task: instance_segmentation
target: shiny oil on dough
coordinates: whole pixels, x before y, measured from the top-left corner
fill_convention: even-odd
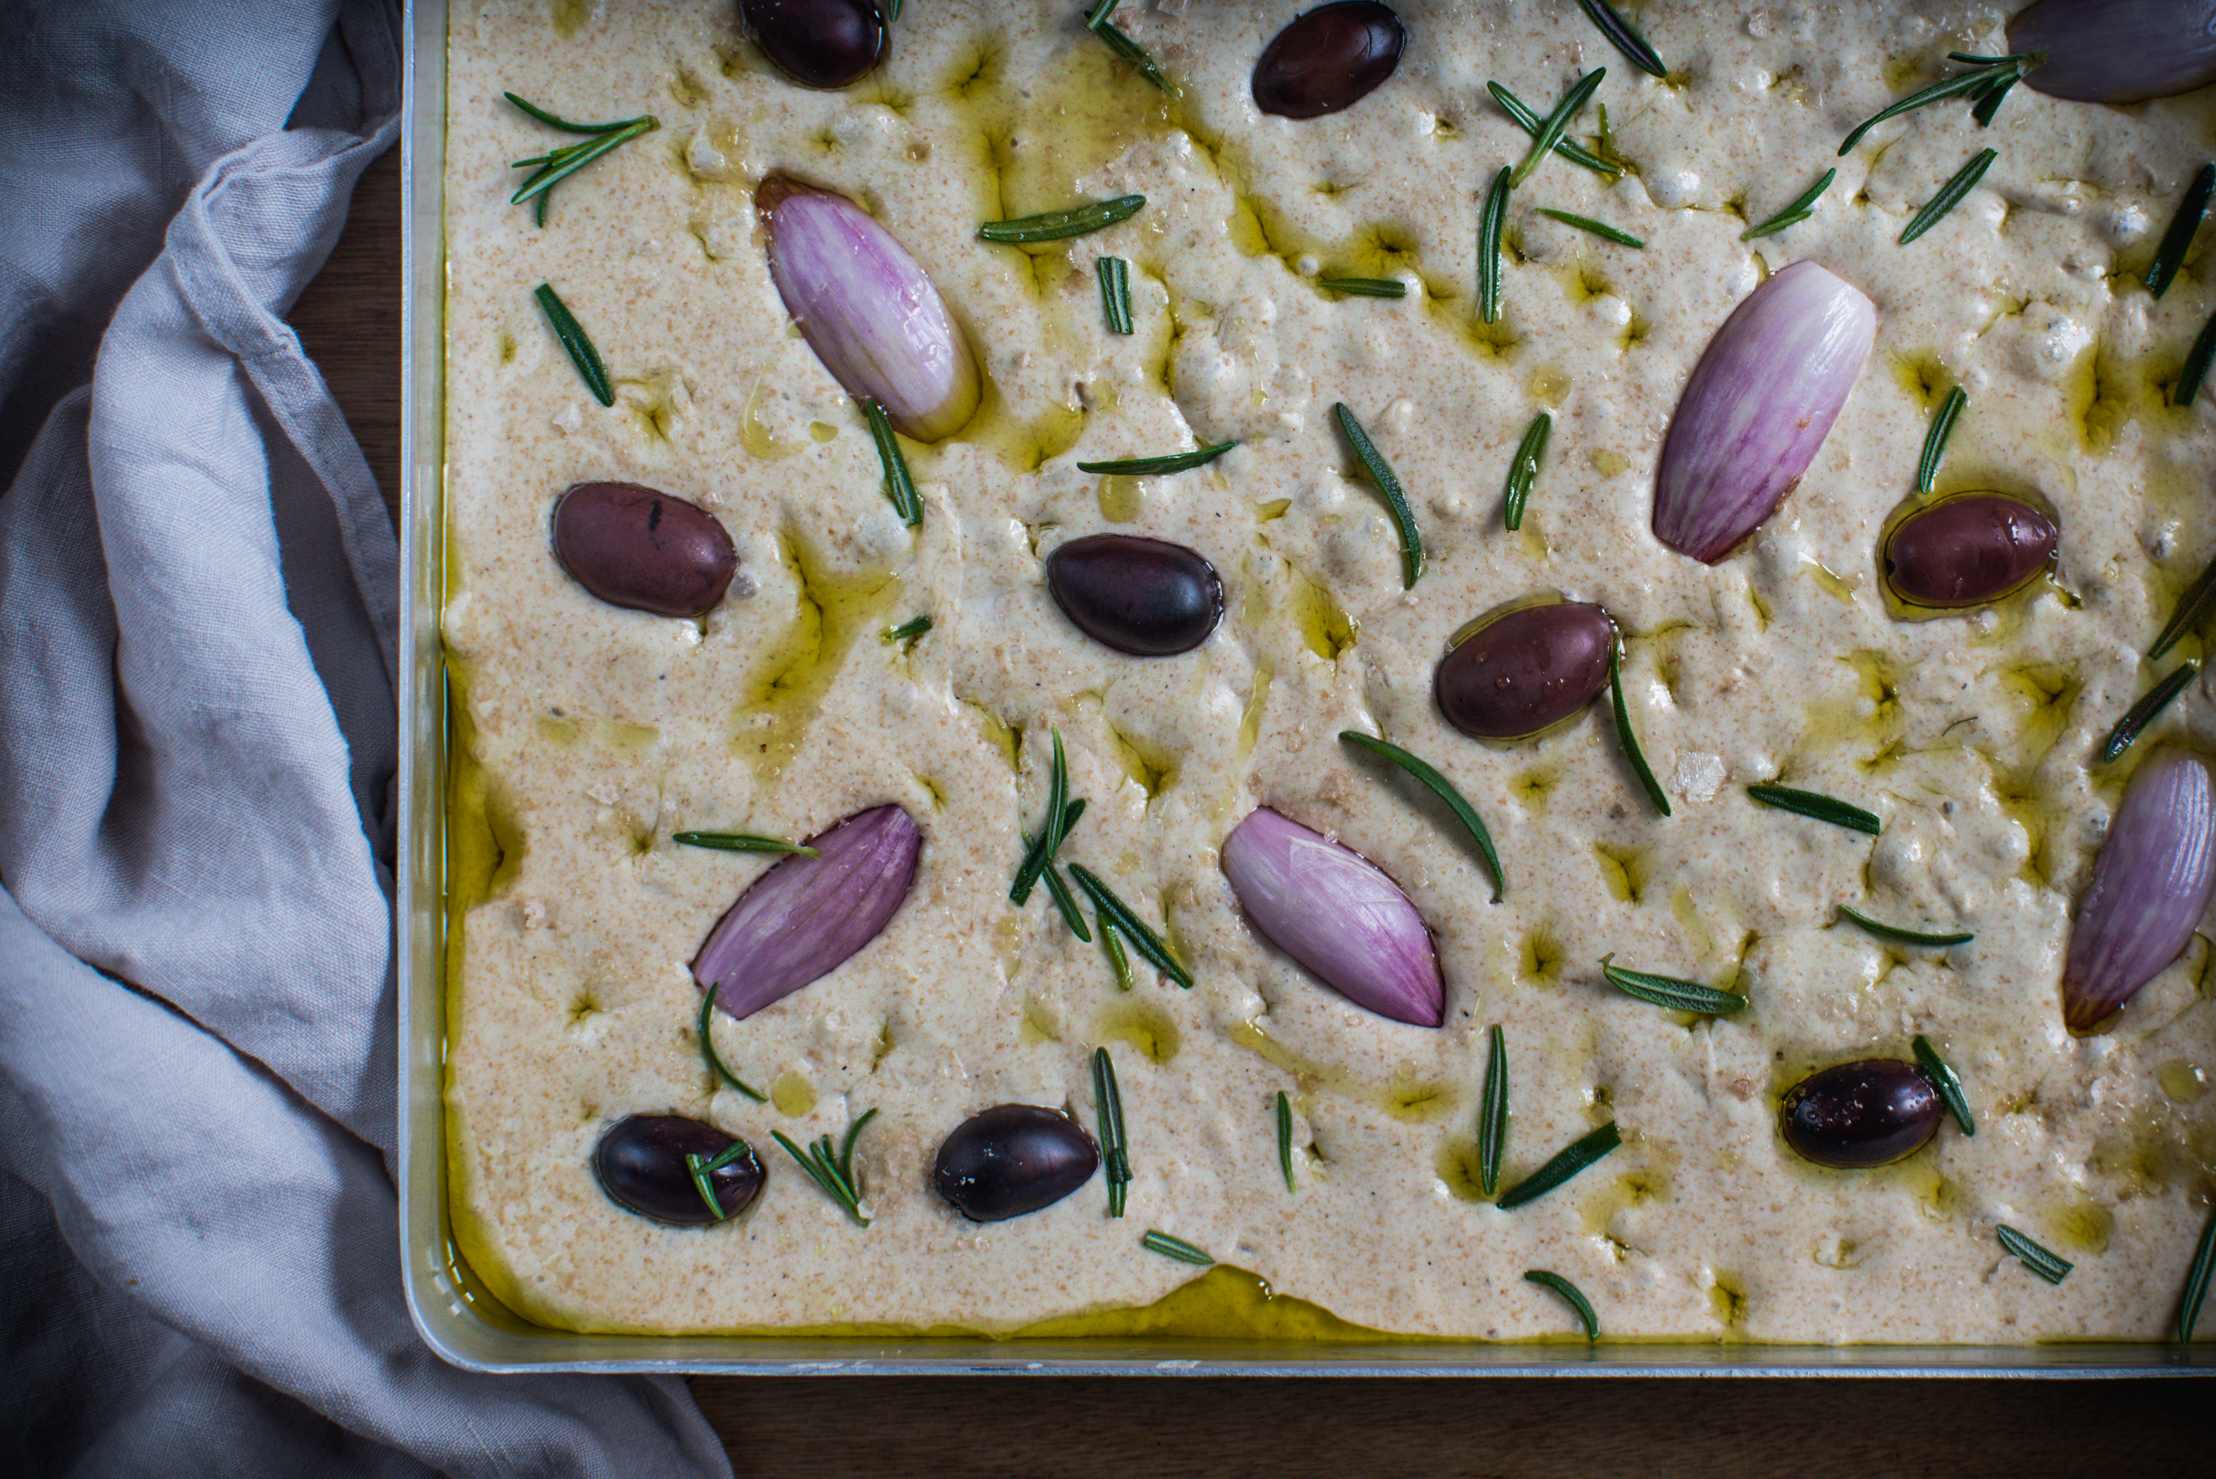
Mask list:
[[[2196,261],[2158,303],[2134,279],[2212,136],[2209,94],[2115,110],[2016,92],[1988,131],[1952,102],[1886,125],[1841,159],[1846,130],[1963,51],[2000,52],[2007,7],[1963,2],[1643,6],[1670,79],[1639,75],[1567,3],[1403,4],[1411,41],[1397,75],[1349,112],[1301,123],[1256,113],[1246,72],[1298,2],[1126,4],[1117,17],[1184,85],[1175,104],[1115,63],[1060,4],[932,0],[907,6],[885,68],[841,94],[789,86],[739,37],[727,2],[456,5],[450,59],[446,643],[468,707],[453,837],[467,926],[450,973],[449,1105],[456,1236],[495,1292],[530,1318],[573,1329],[686,1331],[854,1323],[989,1330],[1160,1299],[1193,1271],[1138,1246],[1157,1227],[1364,1327],[1481,1339],[1563,1334],[1566,1310],[1521,1274],[1551,1268],[1586,1291],[1611,1335],[1950,1342],[2163,1334],[2216,1172],[2216,1025],[2201,938],[2102,1036],[2066,1034],[2057,989],[2071,910],[2129,767],[2093,763],[2106,729],[2153,677],[2138,656],[2211,551],[2209,407],[2167,408],[2161,390],[2216,298]],[[1717,324],[1768,272],[1816,258],[1876,301],[1877,350],[1808,476],[1751,544],[1711,569],[1663,549],[1647,528],[1656,460],[1678,391]],[[768,274],[749,189],[774,170],[854,196],[910,248],[964,321],[994,390],[969,431],[910,455],[927,514],[914,534],[891,511],[863,419],[789,324]],[[927,834],[917,885],[885,934],[841,970],[716,1037],[774,1104],[714,1091],[695,1042],[691,954],[767,859],[673,846],[687,827],[802,836],[889,800]],[[1443,1029],[1402,1027],[1350,1007],[1254,935],[1216,866],[1222,836],[1257,803],[1334,834],[1394,875],[1436,930],[1448,990]],[[1448,728],[1431,701],[1431,672],[1457,627],[1503,602],[1545,591],[1604,604],[1627,631],[1626,691],[1676,816],[1647,807],[1601,708],[1535,743],[1487,747]],[[2057,576],[1996,610],[1917,623],[1887,610],[1873,549],[1912,484],[1928,415],[1954,382],[1970,393],[1939,486],[2035,493],[2061,516]],[[1087,1056],[1115,1051],[1136,1174],[1127,1218],[1109,1220],[1100,1184],[1007,1224],[968,1225],[928,1188],[937,1143],[970,1113],[1013,1100],[1093,1113]],[[548,509],[570,483],[642,481],[713,510],[742,553],[731,595],[699,622],[601,606],[549,558]],[[1891,1169],[1837,1174],[1797,1162],[1776,1134],[1778,1095],[1816,1065],[1906,1051],[1919,1031],[1946,1046],[1983,1118]],[[1040,559],[1062,541],[1108,529],[1182,542],[1223,573],[1230,614],[1198,652],[1138,662],[1086,641],[1052,607]],[[1066,849],[1168,931],[1198,980],[1189,993],[1146,971],[1128,996],[1038,897],[1012,910],[1006,888],[1044,794],[1050,725],[1091,808]],[[657,1226],[603,1198],[587,1167],[596,1136],[626,1113],[707,1118],[760,1148],[770,1181],[746,1215],[706,1230]],[[1475,322],[1476,212],[1486,181],[1526,145],[1483,88],[1496,78],[1541,109],[1598,64],[1616,149],[1637,167],[1616,184],[1554,157],[1514,195],[1501,323]],[[1513,1066],[1509,1180],[1609,1117],[1626,1144],[1563,1190],[1505,1214],[1475,1198],[1472,1145],[1487,1026],[1499,1022]],[[572,118],[655,113],[662,127],[560,185],[544,230],[506,199],[551,136],[500,99],[507,88]],[[1441,765],[1490,823],[1509,873],[1505,901],[1427,803],[1336,741],[1345,728],[1376,730]],[[1394,529],[1330,424],[1345,401],[1408,487],[1432,562],[1404,592]],[[977,223],[1135,190],[1147,209],[1104,233],[1027,251],[977,242]],[[856,1159],[873,1226],[853,1227],[770,1141],[837,1133],[874,1107]],[[1604,957],[1746,991],[1746,1012],[1690,1025],[1601,983]],[[1744,786],[1775,779],[1861,802],[1885,818],[1870,840],[1749,804]],[[613,410],[591,401],[530,296],[544,280],[589,328],[619,387]],[[1081,475],[1073,464],[1231,440],[1241,446],[1206,470],[1137,481]],[[1554,436],[1521,533],[1500,526],[1510,453],[1541,408]],[[1948,953],[1895,949],[1834,922],[1836,904],[1978,936]],[[1910,248],[1899,231],[1963,159],[1999,149],[1983,187]],[[1835,163],[1841,175],[1808,224],[1751,244],[1738,237]],[[1137,334],[1107,334],[1092,265],[1128,257]],[[2077,1263],[2053,1288],[1997,1246],[2005,1221]],[[2171,741],[2216,746],[2202,683],[2159,726]],[[1317,273],[1405,277],[1406,300],[1334,299]],[[1646,240],[1632,252],[1533,214],[1543,204],[1602,219]],[[1299,1191],[1280,1179],[1272,1105],[1295,1103]],[[925,612],[935,629],[910,648],[878,633]]]

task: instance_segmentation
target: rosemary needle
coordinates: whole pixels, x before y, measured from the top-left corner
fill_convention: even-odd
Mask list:
[[[1385,503],[1398,530],[1402,546],[1404,589],[1413,588],[1423,571],[1425,558],[1423,542],[1411,508],[1397,477],[1378,451],[1348,406],[1341,402],[1333,406],[1334,418]]]
[[[1134,67],[1144,79],[1161,91],[1172,97],[1181,96],[1180,90],[1162,71],[1149,54],[1126,33],[1110,22],[1104,19],[1089,28],[1107,44],[1116,55]]]
[[[720,1222],[732,1215],[724,1210],[712,1187],[710,1176],[743,1157],[753,1155],[752,1147],[744,1140],[734,1137],[732,1144],[712,1157],[704,1157],[696,1153],[686,1153],[684,1162],[693,1185],[715,1220]]]
[[[1913,1039],[1912,1050],[1918,1063],[1932,1080],[1943,1101],[1966,1137],[1974,1137],[1976,1133],[1975,1120],[1959,1077],[1951,1066],[1922,1034]]]
[[[1027,847],[1009,894],[1010,903],[1020,906],[1027,902],[1031,889],[1050,864],[1061,843],[1082,814],[1083,800],[1073,802],[1069,800],[1066,754],[1059,730],[1050,728],[1052,744],[1047,805],[1038,837],[1027,839]]]
[[[1498,83],[1489,81],[1487,89],[1511,119],[1529,135],[1536,136],[1542,125],[1540,117],[1512,92]],[[1564,136],[1556,141],[1554,150],[1568,160],[1614,179],[1623,174],[1621,168]],[[1600,109],[1604,131],[1606,124],[1606,112],[1604,104]]]
[[[1509,1072],[1504,1027],[1494,1023],[1489,1030],[1487,1070],[1482,1091],[1478,1123],[1479,1178],[1484,1195],[1492,1196],[1497,1187],[1508,1125]]]
[[[1097,30],[1110,19],[1119,4],[1119,0],[1099,0],[1098,4],[1086,15],[1086,23],[1089,29]]]
[[[1535,1269],[1524,1272],[1524,1280],[1548,1289],[1562,1298],[1570,1304],[1581,1322],[1588,1342],[1597,1341],[1599,1333],[1597,1316],[1589,1301],[1575,1285],[1561,1275],[1546,1270]]]
[[[811,857],[819,856],[817,850],[804,844],[790,842],[780,839],[749,834],[687,831],[672,834],[672,842],[692,847],[715,850],[790,854]]]
[[[1667,77],[1667,69],[1654,49],[1606,0],[1578,0],[1580,7],[1610,43],[1639,69],[1657,78]]]
[[[1397,279],[1359,278],[1319,278],[1316,283],[1320,288],[1346,295],[1396,299],[1405,298],[1407,291],[1406,282]]]
[[[1100,935],[1104,953],[1108,958],[1114,976],[1119,989],[1127,992],[1133,990],[1135,984],[1132,969],[1119,932],[1110,920],[1103,916],[1100,921]]]
[[[2188,660],[2157,683],[2151,690],[2132,706],[2111,731],[2103,747],[2101,758],[2104,763],[2112,763],[2128,749],[2199,672],[2199,664]]]
[[[888,643],[905,641],[917,638],[931,631],[933,627],[932,619],[928,615],[916,617],[897,626],[886,629],[881,638]]]
[[[711,985],[705,994],[698,1017],[697,1030],[705,1062],[715,1076],[756,1103],[767,1102],[767,1096],[732,1074],[722,1061],[714,1045],[711,1033],[711,1017],[721,985],[720,981]]]
[[[605,408],[614,404],[614,391],[598,352],[584,329],[549,284],[542,283],[534,290],[534,294],[558,339],[594,398]]]
[[[1494,1205],[1502,1210],[1510,1210],[1536,1199],[1556,1189],[1607,1155],[1621,1144],[1621,1135],[1614,1122],[1610,1121],[1585,1135],[1559,1152],[1541,1167],[1502,1194]]]
[[[1919,932],[1883,923],[1863,914],[1848,905],[1838,905],[1838,912],[1851,923],[1876,937],[1906,944],[1929,948],[1948,948],[1973,942],[1977,936],[1972,932]]]
[[[1127,262],[1120,257],[1104,256],[1097,260],[1096,270],[1109,332],[1120,335],[1132,335],[1135,329],[1131,304]]]
[[[1927,494],[1933,491],[1938,467],[1957,420],[1967,403],[1967,393],[1957,384],[1950,391],[1931,422],[1919,462],[1917,485],[1920,492]]]
[[[2197,1244],[2182,1293],[2177,1321],[2178,1339],[2181,1344],[2190,1344],[2193,1339],[2198,1317],[2210,1284],[2212,1271],[2216,1271],[2216,1210],[2212,1212]]]
[[[1899,244],[1906,245],[1916,240],[1961,202],[1978,183],[1997,157],[1997,151],[1988,147],[1971,158],[1912,219],[1899,238]]]
[[[2212,315],[2193,343],[2181,368],[2178,383],[2172,388],[2171,405],[2183,407],[2192,404],[2197,397],[2216,356],[2216,315]]]
[[[1612,646],[1610,660],[1610,682],[1612,709],[1619,740],[1634,771],[1653,804],[1665,818],[1673,815],[1671,803],[1648,763],[1631,724],[1620,676],[1621,643],[1620,639]]]
[[[1181,987],[1189,989],[1195,984],[1190,972],[1177,962],[1164,943],[1097,875],[1080,865],[1071,863],[1068,872],[1092,899],[1104,926],[1119,929],[1133,947],[1157,969]]]
[[[1745,241],[1772,235],[1812,216],[1814,205],[1836,179],[1837,171],[1835,167],[1829,169],[1805,192],[1769,219],[1741,233],[1740,240]]]
[[[1297,1192],[1293,1158],[1293,1139],[1294,1125],[1292,1107],[1285,1091],[1278,1091],[1275,1097],[1275,1116],[1279,1161],[1284,1180],[1289,1192]]]
[[[1996,1235],[2006,1251],[2016,1257],[2041,1278],[2052,1285],[2060,1285],[2075,1266],[2013,1227],[2001,1224],[1996,1226]]]
[[[1634,248],[1644,248],[1643,240],[1617,228],[1587,217],[1552,208],[1538,207],[1536,213],[1545,216],[1615,243]]]
[[[987,241],[1005,244],[1030,244],[1062,239],[1096,232],[1130,218],[1147,204],[1145,195],[1131,194],[1062,210],[1026,217],[986,223],[979,227],[977,235]]]
[[[1616,967],[1605,957],[1601,963],[1604,978],[1622,992],[1646,1003],[1672,1010],[1705,1015],[1720,1015],[1734,1013],[1745,1008],[1748,1002],[1744,995],[1724,991],[1695,982]]]
[[[2189,186],[2163,237],[2143,279],[2145,285],[2157,300],[2164,295],[2181,266],[2216,192],[2216,163],[2204,163]]]
[[[1758,784],[1747,787],[1750,798],[1765,805],[1823,822],[1875,836],[1880,835],[1882,823],[1876,815],[1860,807],[1820,794],[1783,786]]]
[[[1448,808],[1476,844],[1494,878],[1493,902],[1500,902],[1505,884],[1504,870],[1488,830],[1473,808],[1454,786],[1435,768],[1410,752],[1381,739],[1350,730],[1339,733],[1340,740],[1387,759],[1425,786]]]
[[[911,527],[920,526],[923,516],[922,505],[887,415],[875,399],[864,399],[862,406],[871,437],[880,458],[887,497],[904,522]]]
[[[1958,53],[1949,55],[1952,60],[1976,61],[1976,70],[1954,75],[1895,102],[1863,122],[1850,132],[1838,149],[1839,156],[1844,157],[1879,123],[1951,97],[1966,96],[1983,99],[2000,85],[2004,78],[2011,83],[2045,58],[2038,54],[2024,54],[1993,58],[1970,58]]]
[[[1551,414],[1541,411],[1526,431],[1512,460],[1505,490],[1505,526],[1511,532],[1519,530],[1551,433]]]
[[[1214,1265],[1213,1257],[1189,1242],[1155,1230],[1150,1230],[1142,1237],[1142,1246],[1151,1251],[1184,1262],[1200,1266]]]
[[[1490,184],[1480,216],[1478,274],[1480,309],[1483,322],[1491,325],[1500,317],[1502,242],[1510,184],[1510,169],[1504,165],[1498,171]]]
[[[2197,625],[2212,601],[2216,601],[2216,561],[2212,561],[2181,596],[2171,618],[2148,651],[2149,658],[2160,658],[2188,631]],[[2216,322],[2212,322],[2212,329],[2216,329]]]
[[[1079,472],[1140,476],[1173,474],[1201,466],[1213,461],[1238,445],[1236,440],[1199,448],[1189,452],[1159,456],[1095,462],[1083,462],[1076,464]]]
[[[1597,68],[1579,79],[1568,91],[1552,113],[1541,123],[1524,158],[1512,170],[1509,180],[1510,188],[1521,184],[1552,150],[1576,115],[1587,103],[1606,75],[1606,68]]]
[[[1122,1218],[1126,1207],[1127,1189],[1132,1177],[1120,1092],[1108,1047],[1100,1046],[1095,1049],[1092,1060],[1093,1079],[1102,1155],[1109,1195],[1109,1214],[1111,1218]]]

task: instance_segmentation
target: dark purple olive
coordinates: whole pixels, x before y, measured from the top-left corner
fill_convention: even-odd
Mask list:
[[[2032,89],[2060,99],[2125,104],[2187,92],[2216,81],[2216,0],[2037,0],[2012,16],[2005,33],[2008,53],[2043,53],[2024,80]]]
[[[843,88],[865,76],[880,63],[888,46],[888,28],[876,0],[739,0],[742,26],[774,66],[790,80],[813,89]]]
[[[559,498],[552,515],[552,550],[564,569],[590,593],[611,605],[669,616],[696,617],[712,609],[722,598],[735,573],[738,559],[733,541],[718,520],[690,502],[635,484],[601,482],[575,485]]]
[[[1555,602],[1515,608],[1484,623],[1453,646],[1440,664],[1435,678],[1435,698],[1444,716],[1465,734],[1484,739],[1515,739],[1535,734],[1577,713],[1605,687],[1617,629],[1603,608],[1587,603]]]
[[[1786,1094],[1781,1105],[1781,1130],[1789,1146],[1804,1159],[1833,1168],[1866,1168],[1898,1160],[1921,1148],[1935,1134],[1944,1110],[1937,1088],[1921,1068],[1906,1061],[1869,1058],[1817,1071]]]
[[[2052,560],[2058,539],[2057,527],[2043,512],[2017,499],[1994,492],[1950,497],[1908,516],[1893,529],[1884,546],[1883,565],[1887,584],[1901,600],[1915,606],[1947,608],[1976,606],[1998,599],[2029,581]]]
[[[617,1122],[603,1134],[593,1154],[593,1170],[603,1190],[614,1202],[643,1217],[674,1225],[703,1225],[735,1216],[749,1205],[764,1183],[764,1170],[753,1150],[713,1125],[677,1115],[634,1115]],[[735,1145],[742,1145],[741,1154],[707,1174],[722,1215],[713,1216],[695,1184],[685,1159],[689,1153],[710,1162]]]
[[[1223,588],[1216,571],[1204,557],[1181,545],[1136,536],[1108,534],[1075,539],[1053,550],[1046,561],[1049,592],[1069,620],[1090,637],[1118,651],[1137,656],[1166,656],[1190,651],[1207,640],[1223,613]]]
[[[1301,120],[1349,108],[1387,80],[1397,68],[1405,42],[1405,30],[1394,11],[1374,0],[1341,0],[1301,14],[1267,44],[1253,69],[1251,83],[1253,99],[1261,112]]]
[[[1094,1141],[1066,1115],[1046,1108],[1021,1104],[1005,1104],[985,1110],[958,1127],[941,1146],[935,1163],[934,1184],[940,1196],[972,1221],[1001,1221],[1042,1209],[1071,1194],[1091,1178],[1099,1161]]]

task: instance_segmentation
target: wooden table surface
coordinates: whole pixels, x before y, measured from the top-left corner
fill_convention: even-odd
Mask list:
[[[1917,1474],[1951,1479],[2216,1475],[2216,1386],[2201,1378],[2074,1381],[1775,1379],[1238,1380],[1182,1378],[834,1378],[810,1379],[701,1378],[690,1384],[741,1476],[1023,1476],[1100,1473],[1138,1479],[1190,1476],[1497,1476],[1536,1479],[1687,1473],[1710,1479],[1762,1474],[1848,1479]],[[364,176],[345,236],[291,319],[349,417],[390,504],[397,502],[400,410],[400,234],[398,150]]]

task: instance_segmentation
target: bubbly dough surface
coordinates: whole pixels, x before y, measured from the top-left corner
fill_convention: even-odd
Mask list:
[[[2129,767],[2095,763],[2105,731],[2162,670],[2138,657],[2209,554],[2210,411],[2163,401],[2216,289],[2197,254],[2159,303],[2137,280],[2216,123],[2207,93],[2120,110],[2016,92],[1986,131],[1953,102],[1889,123],[1836,159],[1853,124],[1940,73],[1947,50],[1998,53],[2007,7],[1963,2],[1644,6],[1635,15],[1672,74],[1640,75],[1568,3],[1402,3],[1410,41],[1397,75],[1349,112],[1301,123],[1256,113],[1250,62],[1302,3],[1126,3],[1116,17],[1184,86],[1173,104],[1086,36],[1067,2],[917,0],[881,71],[841,94],[789,86],[738,36],[729,3],[456,5],[448,157],[448,647],[468,698],[456,868],[470,906],[448,997],[453,1218],[464,1253],[520,1312],[566,1328],[688,1331],[869,1322],[990,1329],[1161,1298],[1193,1271],[1138,1247],[1158,1227],[1362,1326],[1482,1339],[1564,1334],[1567,1310],[1521,1274],[1551,1268],[1586,1291],[1611,1336],[1945,1342],[2164,1335],[2216,1175],[2216,1021],[2201,938],[2100,1037],[2063,1031],[2057,989],[2071,911]],[[1716,327],[1768,271],[1816,258],[1876,301],[1878,346],[1816,465],[1755,540],[1711,569],[1662,548],[1648,530],[1655,464],[1679,389]],[[791,328],[769,277],[749,190],[772,170],[852,195],[909,247],[964,322],[994,391],[968,432],[907,453],[928,511],[913,535],[891,511],[860,413]],[[892,800],[927,834],[918,882],[886,934],[835,974],[716,1036],[725,1059],[776,1102],[716,1092],[698,1051],[689,958],[767,859],[672,845],[685,828],[804,836]],[[1436,930],[1448,992],[1443,1029],[1405,1028],[1352,1008],[1254,935],[1216,865],[1220,839],[1257,803],[1334,834],[1393,874]],[[1619,753],[1605,704],[1535,743],[1483,746],[1445,725],[1430,680],[1452,632],[1501,603],[1545,591],[1603,604],[1626,630],[1628,702],[1677,815],[1655,817]],[[1938,486],[2036,493],[2060,514],[2057,577],[1991,612],[1907,622],[1886,608],[1874,548],[1913,483],[1928,416],[1952,383],[1970,393]],[[1007,1100],[1067,1107],[1094,1129],[1088,1055],[1114,1050],[1137,1178],[1118,1222],[1098,1180],[1047,1211],[991,1227],[966,1224],[927,1185],[936,1145],[969,1114]],[[743,558],[729,598],[697,623],[602,606],[549,557],[548,510],[569,484],[638,480],[714,511]],[[1795,1160],[1775,1131],[1778,1095],[1816,1065],[1907,1051],[1920,1031],[1949,1052],[1981,1117],[1892,1169],[1826,1173]],[[1198,652],[1139,662],[1086,641],[1052,606],[1040,559],[1063,540],[1112,529],[1188,544],[1222,572],[1229,614]],[[667,1111],[711,1120],[755,1144],[770,1179],[749,1213],[708,1230],[659,1227],[604,1199],[587,1161],[615,1118]],[[1004,897],[1045,795],[1050,725],[1091,808],[1066,848],[1175,938],[1196,989],[1143,972],[1128,996],[1046,904]],[[1476,220],[1484,186],[1527,142],[1484,91],[1496,79],[1541,111],[1598,64],[1621,181],[1550,158],[1513,197],[1501,324],[1475,322]],[[1562,1190],[1507,1214],[1474,1199],[1474,1122],[1488,1025],[1505,1024],[1514,1083],[1505,1182],[1611,1117],[1625,1146]],[[537,229],[507,163],[566,141],[501,101],[509,89],[572,119],[656,114],[662,127],[569,179]],[[1376,731],[1440,765],[1490,824],[1509,874],[1504,902],[1428,800],[1335,738]],[[1330,423],[1345,401],[1407,486],[1431,556],[1406,592],[1393,527]],[[874,1107],[856,1158],[874,1225],[854,1228],[770,1140],[834,1134]],[[1129,191],[1149,206],[1106,232],[1030,251],[976,241],[977,224]],[[1604,985],[1602,959],[1745,990],[1746,1012],[1692,1025]],[[544,281],[568,301],[619,382],[614,410],[593,403],[530,296]],[[1770,780],[1853,799],[1885,820],[1872,840],[1750,804],[1744,787]],[[1501,527],[1509,456],[1541,408],[1554,434],[1521,534]],[[1102,480],[1073,465],[1234,439],[1237,451],[1177,477]],[[1944,179],[1987,144],[2000,156],[1978,191],[1911,247],[1895,238]],[[1841,902],[1903,924],[1977,931],[1945,953],[1894,948],[1834,921]],[[1099,255],[1129,258],[1137,334],[1108,334],[1093,274]],[[1998,1247],[2005,1221],[2077,1263],[2053,1288]],[[1814,219],[1775,238],[1738,239],[1836,164]],[[2156,733],[2216,748],[2206,685],[2194,685]],[[1403,301],[1332,297],[1316,274],[1404,277]],[[1630,251],[1534,214],[1540,204],[1599,218],[1645,239]],[[1296,1104],[1299,1192],[1279,1178],[1272,1101]],[[878,633],[921,613],[935,628],[909,648]]]

